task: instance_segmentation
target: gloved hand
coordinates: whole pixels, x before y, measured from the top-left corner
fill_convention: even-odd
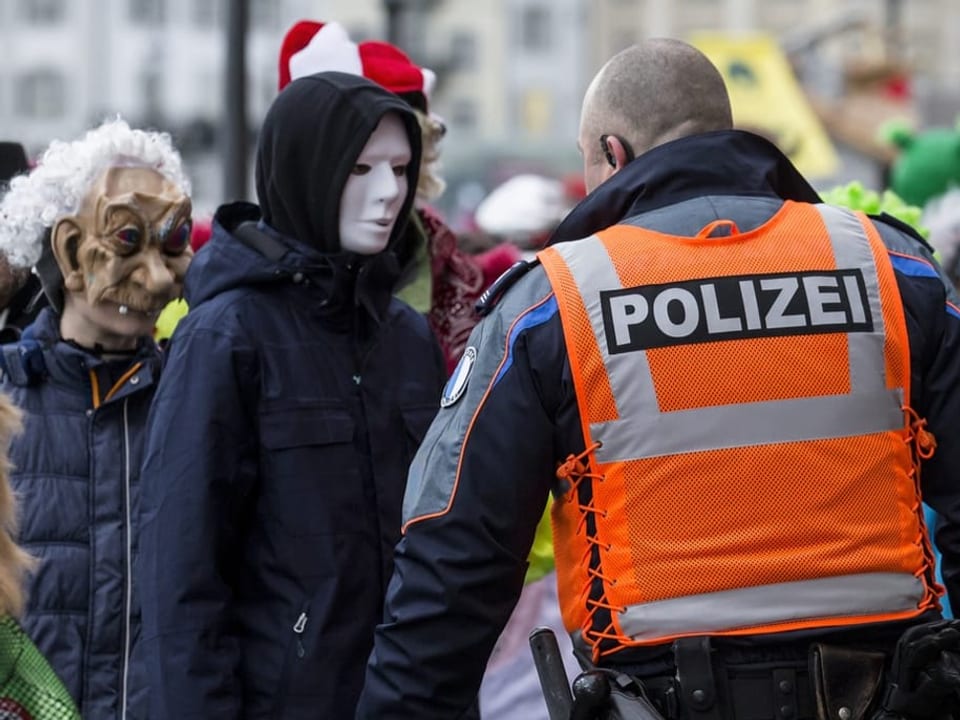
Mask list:
[[[898,643],[892,663],[888,685],[882,698],[881,707],[872,720],[952,720],[954,711],[960,711],[960,620],[943,620],[912,627],[905,632]]]

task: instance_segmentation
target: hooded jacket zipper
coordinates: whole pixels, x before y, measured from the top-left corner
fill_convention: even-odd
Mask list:
[[[285,653],[280,675],[279,689],[275,694],[273,701],[274,707],[273,712],[269,717],[283,717],[285,712],[287,702],[290,698],[288,685],[291,681],[291,675],[295,672],[294,667],[295,660],[291,657],[289,647]],[[303,636],[309,618],[308,613],[310,605],[310,599],[305,599],[301,606],[301,611],[292,627],[296,643],[295,652],[297,659],[302,659],[305,655],[305,648],[303,642]]]
[[[126,720],[127,716],[128,696],[128,680],[130,657],[130,645],[132,601],[132,528],[130,458],[128,399],[124,397],[123,404],[123,430],[125,469],[124,491],[125,495],[125,535],[126,539],[125,548],[126,555],[125,560],[126,573],[124,606],[125,610],[123,641],[123,658],[121,682],[122,693],[121,698],[121,720]]]
[[[305,654],[305,649],[303,643],[303,636],[308,620],[308,615],[306,611],[308,605],[306,603],[293,628],[295,635],[296,633],[297,653],[297,658],[303,658]]]

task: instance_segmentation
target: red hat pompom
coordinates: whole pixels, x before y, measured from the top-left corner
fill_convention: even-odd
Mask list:
[[[281,47],[279,61],[279,91],[296,78],[324,71],[341,71],[363,76],[391,91],[406,98],[413,105],[425,111],[435,82],[435,74],[429,70],[418,66],[401,50],[394,45],[381,41],[365,41],[358,45],[351,40],[343,27],[335,22],[324,23],[302,19],[294,24],[285,35]]]
[[[364,76],[396,94],[414,96],[415,100],[414,104],[419,106],[426,112],[430,93],[435,82],[435,76],[433,72],[418,66],[401,50],[392,44],[381,41],[364,41],[359,46],[360,57]]]

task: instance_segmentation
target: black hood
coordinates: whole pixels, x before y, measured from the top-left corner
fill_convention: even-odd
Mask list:
[[[744,131],[730,130],[693,135],[660,145],[641,155],[599,186],[573,209],[552,235],[550,243],[584,238],[636,215],[697,197],[717,195],[765,196],[812,203],[822,202],[816,192],[777,147],[758,135]]]
[[[340,199],[352,168],[371,134],[386,113],[394,112],[402,119],[410,142],[412,159],[407,169],[408,191],[390,240],[391,247],[404,230],[416,192],[421,152],[421,133],[416,117],[408,105],[394,94],[360,76],[335,72],[325,72],[297,79],[281,92],[268,110],[261,129],[257,151],[256,190],[264,222],[278,232],[327,254],[340,253],[339,224]]]

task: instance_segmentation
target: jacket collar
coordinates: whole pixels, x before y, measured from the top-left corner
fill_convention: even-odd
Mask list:
[[[139,378],[135,383],[128,382],[113,395],[116,399],[151,386],[158,378],[161,362],[160,352],[151,337],[142,338],[135,353],[130,358],[116,359],[111,358],[105,359],[95,353],[61,339],[59,329],[59,316],[50,308],[44,308],[33,323],[26,328],[19,342],[13,346],[5,346],[3,355],[4,370],[15,385],[28,385],[39,382],[45,375],[58,384],[77,388],[78,392],[87,393],[90,387],[90,373],[101,366],[132,367],[139,363],[141,368],[134,374]]]
[[[278,232],[261,220],[257,227],[284,245],[305,264],[305,273],[325,293],[327,314],[341,319],[354,318],[356,310],[361,308],[378,324],[383,322],[391,299],[394,286],[400,274],[399,266],[393,251],[387,250],[372,256],[363,256],[344,252],[332,254],[319,253],[314,249]]]
[[[386,315],[394,285],[399,272],[394,254],[388,250],[374,256],[362,257],[346,253],[326,254],[278,232],[261,220],[259,208],[249,203],[238,202],[220,206],[214,219],[212,238],[195,256],[187,273],[185,288],[186,299],[193,306],[233,288],[269,285],[299,285],[316,299],[309,303],[333,325],[350,325],[361,307],[375,322],[381,322]],[[273,246],[267,254],[250,246],[237,236],[239,225],[252,222],[260,234]]]
[[[698,134],[660,145],[641,155],[597,188],[573,209],[552,235],[550,244],[587,237],[633,216],[696,197],[718,195],[766,196],[789,200],[818,203],[822,200],[788,159],[772,143],[757,135],[744,131],[730,130]]]

